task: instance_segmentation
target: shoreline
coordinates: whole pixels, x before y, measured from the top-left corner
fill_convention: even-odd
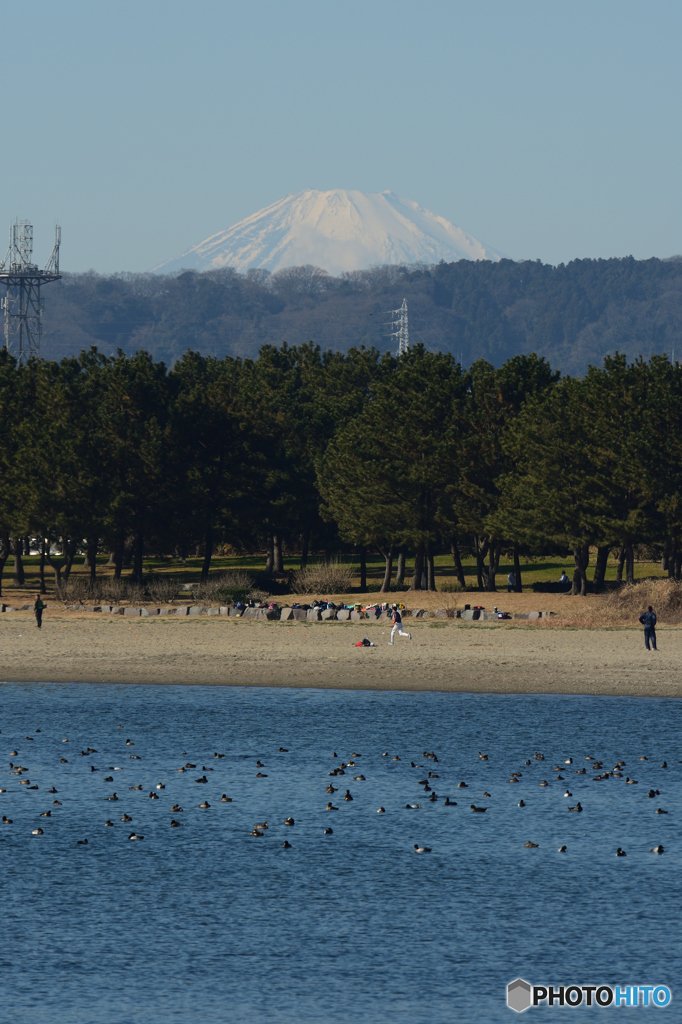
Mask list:
[[[557,628],[506,623],[420,620],[405,622],[414,639],[397,638],[394,647],[388,646],[389,624],[367,620],[349,623],[277,622],[208,618],[124,619],[52,614],[44,619],[43,630],[37,630],[31,613],[15,613],[0,620],[0,675],[7,682],[247,686],[421,692],[520,693],[665,697],[682,697],[682,629],[674,626],[659,628],[659,653],[645,651],[641,627]],[[377,646],[356,649],[354,643],[366,636]]]

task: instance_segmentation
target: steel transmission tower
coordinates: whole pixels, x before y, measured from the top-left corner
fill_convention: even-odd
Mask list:
[[[5,296],[1,302],[4,313],[4,336],[6,349],[14,353],[20,362],[32,357],[39,357],[40,353],[42,307],[40,291],[41,285],[61,279],[59,268],[60,226],[55,226],[55,243],[49,260],[44,270],[40,270],[32,261],[33,253],[33,228],[30,222],[17,220],[10,228],[9,248],[4,261],[0,262],[0,283],[5,285]]]
[[[389,311],[392,318],[387,324],[396,329],[391,332],[390,336],[398,338],[398,356],[407,354],[409,351],[409,338],[408,309],[407,300],[403,299],[402,306],[396,310]]]

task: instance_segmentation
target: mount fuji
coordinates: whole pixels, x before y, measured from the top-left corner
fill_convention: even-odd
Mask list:
[[[372,193],[341,189],[322,191],[309,189],[292,194],[253,214],[226,230],[213,235],[177,256],[154,267],[155,272],[172,274],[184,269],[204,270],[231,267],[242,272],[250,268],[263,268],[273,272],[286,267],[312,264],[335,275],[376,265],[450,262],[462,259],[498,261],[503,255],[417,203],[388,191]]]

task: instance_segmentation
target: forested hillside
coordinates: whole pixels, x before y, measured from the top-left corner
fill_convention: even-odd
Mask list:
[[[600,365],[605,355],[620,351],[632,358],[682,350],[682,259],[637,261],[629,259],[579,260],[556,267],[535,262],[459,262],[428,267],[381,267],[333,278],[315,267],[298,267],[278,272],[250,271],[242,275],[229,269],[169,277],[150,275],[65,275],[63,281],[44,289],[45,321],[43,356],[56,360],[95,345],[108,356],[120,348],[129,355],[141,348],[171,366],[188,348],[211,356],[255,356],[262,344],[304,344],[311,340],[325,349],[344,351],[363,344],[384,351],[396,349],[388,334],[386,312],[409,300],[411,341],[423,344],[427,350],[449,352],[466,367],[482,357],[497,366],[516,354],[535,352],[563,372],[582,375],[589,364]]]

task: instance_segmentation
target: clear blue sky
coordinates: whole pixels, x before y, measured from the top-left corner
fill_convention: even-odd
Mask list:
[[[63,225],[62,269],[143,270],[291,192],[306,188],[391,189],[432,209],[507,255],[556,263],[578,257],[665,256],[682,252],[681,157],[682,3],[663,0],[337,0],[34,0],[29,4],[0,0],[2,151],[0,163],[0,249],[9,222],[17,215],[34,220],[38,261],[48,258],[55,218]]]

